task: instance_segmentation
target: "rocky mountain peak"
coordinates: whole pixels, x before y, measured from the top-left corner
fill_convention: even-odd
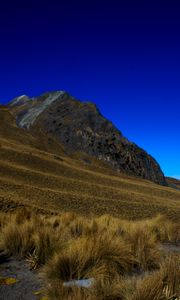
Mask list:
[[[122,172],[151,180],[157,183],[165,185],[166,183],[163,173],[160,167],[154,158],[151,157],[147,152],[140,148],[135,144],[127,140],[117,128],[113,124],[102,115],[96,105],[90,102],[82,102],[74,98],[64,91],[59,91],[55,92],[49,92],[37,97],[33,98],[29,101],[30,98],[23,98],[10,103],[9,107],[16,118],[16,121],[19,127],[30,129],[40,130],[47,135],[51,136],[66,147],[67,152],[71,153],[73,152],[80,151],[84,152],[101,160],[106,162],[114,168]]]
[[[19,96],[13,99],[9,104],[10,107],[21,105],[23,105],[30,101],[31,99],[26,95],[23,95]]]
[[[63,99],[63,98],[66,93],[63,91],[58,91],[54,92],[49,92],[45,93],[38,97],[32,98],[30,98],[26,96],[21,96],[15,99],[11,102],[10,103],[10,107],[22,106],[23,110],[18,110],[17,115],[18,117],[17,122],[20,127],[25,128],[29,128],[33,125],[36,120],[48,107],[52,105],[53,102]]]

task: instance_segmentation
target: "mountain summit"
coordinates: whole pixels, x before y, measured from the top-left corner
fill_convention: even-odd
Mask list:
[[[60,143],[64,145],[68,153],[80,151],[106,162],[114,168],[122,172],[132,175],[138,176],[155,182],[159,184],[166,185],[166,181],[163,173],[159,165],[153,157],[133,143],[127,140],[117,128],[108,120],[102,115],[96,105],[90,102],[82,102],[76,99],[64,91],[58,91],[54,92],[48,92],[38,97],[30,98],[25,95],[13,99],[9,104],[9,108],[16,118],[17,125],[28,130],[39,130],[45,134],[54,138]]]

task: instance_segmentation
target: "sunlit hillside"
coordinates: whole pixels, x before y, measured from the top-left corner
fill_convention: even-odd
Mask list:
[[[169,187],[164,187],[148,181],[116,172],[100,162],[81,153],[77,153],[70,157],[65,152],[61,146],[51,139],[39,132],[29,133],[23,129],[17,128],[13,117],[6,107],[0,107],[0,114],[0,208],[4,211],[12,211],[19,206],[25,206],[49,213],[50,212],[74,211],[84,215],[94,215],[109,214],[130,219],[136,219],[154,216],[159,213],[163,213],[172,219],[178,219],[180,216],[180,190]]]

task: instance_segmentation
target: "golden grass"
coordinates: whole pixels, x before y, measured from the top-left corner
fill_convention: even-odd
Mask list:
[[[179,245],[180,237],[180,190],[169,187],[163,187],[142,179],[115,172],[104,164],[81,153],[75,154],[71,157],[66,155],[62,147],[53,140],[45,137],[40,133],[29,133],[22,129],[17,128],[11,114],[5,109],[0,108],[0,117],[2,121],[0,130],[0,245],[7,253],[27,260],[32,268],[39,268],[47,285],[47,294],[50,300],[164,300],[170,300],[179,299],[179,254],[170,256],[160,248],[160,244],[166,242]],[[73,279],[85,279],[91,277],[95,279],[94,284],[91,288],[65,287],[64,282]],[[168,179],[169,184],[174,184],[173,180]],[[180,183],[176,181],[176,188]]]
[[[26,222],[20,225],[13,223],[8,224],[2,231],[2,238],[5,248],[7,251],[9,255],[21,256],[25,256],[33,251],[34,247],[34,241],[32,237],[33,237],[34,231],[34,226],[30,223],[27,220]]]
[[[148,227],[149,226],[138,225],[140,226],[133,226],[129,232],[127,234],[125,238],[131,245],[132,250],[135,255],[138,264],[140,269],[143,270],[150,270],[155,268],[158,267],[160,260],[160,253],[158,249],[157,248],[157,239],[156,235],[151,232]]]
[[[32,217],[31,219],[22,216],[21,223],[19,219],[19,214],[12,216],[11,220],[2,228],[1,235],[1,239],[5,249],[9,255],[13,255],[22,258],[26,258],[30,263],[32,268],[35,268],[46,263],[53,254],[57,246],[59,247],[60,240],[59,235],[57,236],[54,232],[53,228],[47,225],[44,218]]]
[[[127,273],[131,271],[133,267],[133,256],[131,253],[130,247],[124,243],[124,241],[119,238],[114,239],[107,236],[101,237],[82,237],[70,242],[70,243],[62,252],[58,252],[49,263],[46,268],[45,271],[49,279],[58,279],[63,281],[67,281],[86,278],[110,277],[112,278],[116,273],[121,274]]]
[[[162,277],[160,272],[156,272],[155,274],[150,274],[139,280],[137,280],[134,293],[133,294],[133,298],[131,299],[138,300],[163,300],[167,299],[164,293],[163,292],[163,284]]]
[[[143,219],[149,217],[153,217],[159,213],[165,215],[174,220],[178,220],[180,216],[180,190],[167,187],[160,186],[149,181],[134,177],[128,176],[122,173],[118,173],[95,159],[85,156],[89,160],[89,164],[84,164],[84,154],[80,153],[71,157],[65,154],[61,146],[51,139],[49,140],[41,134],[37,132],[31,134],[24,130],[16,127],[15,123],[12,116],[5,108],[3,113],[0,109],[0,116],[3,121],[0,129],[0,183],[1,187],[0,192],[0,209],[4,211],[10,211],[22,206],[30,207],[36,210],[63,212],[73,212],[84,215],[102,215],[107,214],[128,219]]]
[[[39,214],[34,215],[26,209],[22,209],[16,214],[8,215],[7,220],[4,219],[4,214],[0,214],[1,224],[1,229],[0,234],[2,247],[11,255],[26,259],[30,264],[30,268],[40,268],[41,273],[47,285],[46,292],[50,300],[65,299],[80,300],[84,299],[91,300],[161,300],[178,299],[180,284],[180,255],[169,255],[159,248],[159,244],[165,241],[171,242],[175,242],[172,232],[177,230],[177,224],[162,216],[158,216],[153,219],[147,219],[140,221],[129,221],[111,217],[107,215],[94,218],[86,218],[73,213],[68,213],[50,216]],[[92,277],[95,283],[89,288],[82,288],[75,286],[64,287],[64,282],[69,282],[75,280],[87,279]],[[164,231],[165,224],[168,225]]]
[[[156,300],[179,299],[178,297],[180,294],[180,262],[178,257],[174,256],[168,256],[161,266],[160,270],[148,275],[144,276],[144,278],[137,280],[136,283],[135,291],[133,295],[133,299],[136,300]]]

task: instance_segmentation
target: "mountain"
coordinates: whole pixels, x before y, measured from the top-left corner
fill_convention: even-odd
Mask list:
[[[119,172],[107,165],[107,163],[97,159],[82,152],[68,154],[65,148],[57,141],[52,136],[48,136],[39,130],[26,129],[18,127],[12,112],[8,107],[0,106],[0,211],[14,211],[19,207],[28,207],[34,211],[40,211],[48,214],[52,212],[75,212],[85,215],[97,215],[108,214],[123,218],[134,219],[140,219],[153,216],[159,213],[167,215],[171,219],[179,220],[180,212],[180,191],[173,187],[163,186],[136,176],[131,176],[124,172]]]
[[[166,177],[166,182],[169,184],[167,185],[180,190],[180,180],[178,179],[173,178],[169,177]]]
[[[40,131],[47,136],[52,137],[58,142],[64,145],[67,153],[84,152],[91,156],[103,161],[107,163],[117,170],[132,175],[138,176],[142,178],[150,180],[162,185],[166,185],[166,181],[162,171],[156,160],[145,151],[124,137],[120,131],[108,120],[102,115],[96,105],[90,102],[82,102],[74,98],[64,91],[58,91],[54,92],[49,92],[33,98],[23,95],[12,100],[9,104],[9,108],[15,117],[17,125],[30,131]]]

